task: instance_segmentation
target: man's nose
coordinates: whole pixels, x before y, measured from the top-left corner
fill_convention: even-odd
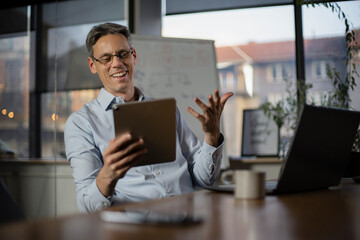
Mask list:
[[[112,66],[116,67],[119,66],[124,66],[124,64],[122,60],[117,56],[113,56]]]

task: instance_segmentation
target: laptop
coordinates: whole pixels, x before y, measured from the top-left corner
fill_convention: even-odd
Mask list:
[[[168,99],[163,99],[116,104],[112,106],[114,119],[115,133],[116,136],[130,131],[135,138],[142,137],[144,140],[144,144],[148,151],[144,159],[138,162],[135,166],[164,163],[174,161],[176,157],[176,102],[174,98],[166,98]]]
[[[243,120],[241,150],[241,154],[240,159],[254,158],[277,157],[279,154],[278,144],[279,138],[279,133],[278,128],[274,120],[266,117],[262,109],[243,109]],[[236,157],[231,156],[233,160],[236,160]]]
[[[245,160],[258,158],[265,159],[271,159],[279,157],[279,131],[277,126],[274,120],[267,117],[262,109],[256,108],[258,109],[244,109],[243,112],[242,122],[241,145],[241,152],[240,156],[236,155],[229,156],[230,167],[235,169],[240,160]]]
[[[283,163],[279,176],[278,181],[266,182],[265,186],[267,194],[279,194],[301,192],[315,190],[326,189],[339,185],[347,164],[351,151],[354,140],[360,121],[360,112],[341,109],[304,105],[300,117],[293,139]],[[234,185],[222,185],[210,188],[212,190],[219,191],[234,192]]]

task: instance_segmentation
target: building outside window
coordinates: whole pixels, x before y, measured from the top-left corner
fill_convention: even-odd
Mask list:
[[[269,82],[276,83],[284,83],[284,80],[289,78],[290,76],[294,76],[294,73],[290,73],[290,70],[287,64],[285,63],[278,63],[276,64],[270,64],[267,70],[268,70],[267,78]]]

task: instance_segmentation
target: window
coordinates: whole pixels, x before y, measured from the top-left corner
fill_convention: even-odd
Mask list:
[[[107,21],[119,22],[125,25],[125,8],[124,1],[112,0],[97,1],[91,0],[89,4],[84,5],[82,1],[51,2],[42,4],[0,10],[0,18],[2,23],[11,20],[11,24],[3,24],[0,30],[0,116],[1,123],[0,130],[1,149],[6,146],[6,154],[21,157],[65,157],[65,152],[63,138],[64,125],[69,114],[97,96],[97,89],[101,88],[101,83],[96,76],[90,73],[86,59],[88,54],[85,48],[85,39],[87,33],[93,25]],[[30,152],[35,148],[41,149],[40,154]],[[40,126],[37,131],[34,124]],[[35,139],[39,142],[34,142],[30,139]]]
[[[327,77],[327,66],[333,66],[333,64],[328,61],[322,60],[318,60],[313,62],[311,67],[312,75],[315,81],[316,80],[325,80]]]
[[[52,142],[62,142],[63,126],[68,115],[86,101],[73,99],[77,96],[89,96],[88,100],[96,95],[96,90],[101,86],[96,77],[90,73],[83,58],[88,56],[84,47],[84,38],[91,25],[106,21],[115,21],[127,24],[125,20],[125,1],[111,0],[98,1],[92,0],[90,4],[85,5],[80,1],[63,1],[1,10],[0,18],[5,22],[11,20],[11,24],[3,24],[0,30],[0,138],[18,156],[29,156],[30,149],[34,147],[29,139],[34,122],[30,119],[42,119],[38,133],[42,135],[41,150],[43,157],[63,156],[63,144],[48,144]],[[294,10],[293,1],[286,1],[266,7],[244,8],[251,5],[238,5],[239,9],[163,16],[163,36],[208,39],[214,39],[215,43],[221,91],[234,90],[235,96],[230,99],[232,110],[237,118],[224,115],[235,129],[225,129],[225,133],[235,131],[237,135],[227,141],[235,144],[227,149],[229,154],[236,155],[240,154],[241,113],[244,108],[256,108],[263,102],[267,100],[269,95],[285,91],[284,78],[296,83]],[[328,63],[339,71],[343,77],[346,72],[346,60],[344,56],[344,23],[328,8],[316,6],[315,8],[303,6],[302,11],[306,82],[314,84],[310,91],[330,92],[333,88],[331,82],[326,80],[326,67]],[[341,1],[339,4],[352,22],[351,26],[358,34],[360,27],[358,13],[360,9],[360,1]],[[360,110],[359,83],[357,89],[351,92],[352,108]],[[38,5],[42,7],[41,20],[36,27],[30,19],[36,19],[35,9]],[[40,102],[34,111],[34,103],[33,94],[40,98]],[[34,51],[36,45],[41,49],[40,53]],[[41,114],[38,118],[33,117],[34,112]],[[246,75],[243,69],[252,69]],[[41,32],[36,41],[34,37]]]
[[[13,26],[17,29],[7,29],[1,28],[0,33],[0,119],[1,123],[0,128],[0,133],[1,149],[0,156],[17,156],[21,157],[28,156],[28,152],[29,146],[28,142],[29,132],[29,98],[30,76],[30,34],[27,28],[27,7],[23,7],[7,10],[0,10],[0,15],[5,18],[10,17],[14,15],[18,16],[18,22]],[[14,31],[21,31],[19,32],[12,32]]]
[[[241,149],[241,118],[243,109],[258,108],[260,104],[268,99],[268,95],[272,93],[280,93],[285,91],[285,84],[282,80],[287,77],[289,81],[295,82],[294,11],[292,5],[284,6],[251,8],[238,10],[230,10],[165,16],[163,20],[163,36],[188,38],[213,39],[215,43],[220,84],[222,92],[233,91],[236,95],[229,99],[223,118],[226,123],[224,131],[227,139],[227,154],[239,156]],[[273,12],[277,13],[275,18]]]
[[[226,82],[225,89],[233,89],[234,87],[234,73],[232,72],[228,72],[226,75]]]
[[[331,8],[327,8],[323,6],[309,7],[302,7],[303,17],[304,50],[305,60],[305,64],[306,82],[314,85],[309,91],[307,99],[313,99],[317,103],[321,103],[327,95],[335,89],[332,82],[327,75],[327,67],[328,65],[339,73],[341,79],[345,80],[347,69],[346,60],[346,56],[345,25],[343,20],[339,19],[337,13],[332,12]],[[360,21],[359,17],[360,5],[360,1],[345,1],[338,3],[341,9],[346,15],[350,23],[350,27],[354,30],[357,37],[359,36],[360,28]],[[359,89],[359,81],[358,77],[354,76],[358,86],[354,91],[350,91],[350,97],[352,98],[351,105],[354,109],[360,110],[360,102],[358,97]],[[354,44],[353,47],[359,49],[359,45]]]
[[[268,68],[268,72],[267,77],[268,75],[268,81],[274,83],[283,83],[290,75],[290,71],[286,64],[278,63],[276,64],[271,64]]]
[[[268,101],[273,104],[275,104],[279,101],[283,100],[287,97],[283,94],[285,93],[269,93],[267,98],[267,102]]]
[[[310,92],[309,93],[307,96],[307,102],[309,103],[313,103],[317,105],[324,105],[326,102],[328,95],[328,91],[316,91],[314,90]]]

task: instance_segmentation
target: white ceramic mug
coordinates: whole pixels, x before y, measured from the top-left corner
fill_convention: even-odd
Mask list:
[[[235,188],[234,195],[235,193],[235,198],[240,199],[260,199],[265,197],[265,173],[263,172],[254,171],[250,170],[236,170],[235,173]]]

